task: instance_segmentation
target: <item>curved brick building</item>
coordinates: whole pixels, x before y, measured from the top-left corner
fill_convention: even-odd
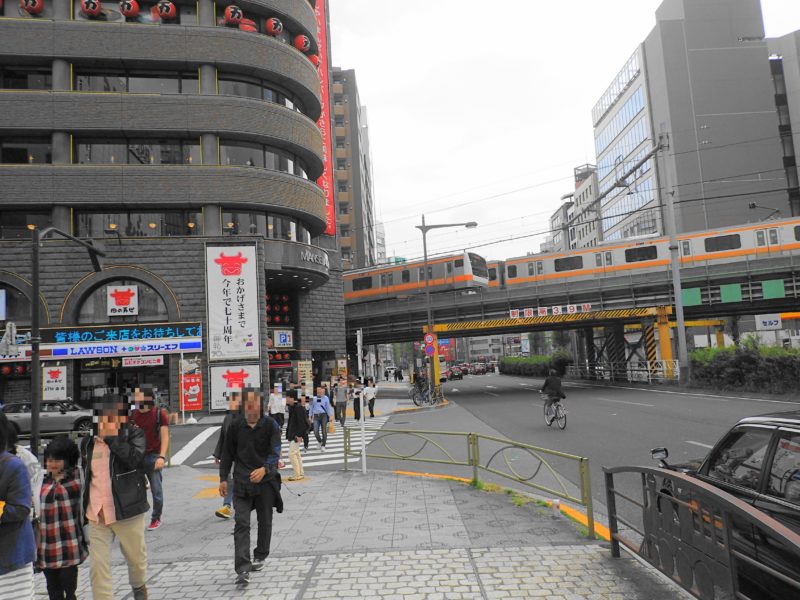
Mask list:
[[[252,386],[295,376],[329,378],[345,353],[340,262],[331,220],[335,209],[318,182],[326,170],[327,100],[326,20],[323,0],[248,0],[229,5],[211,0],[188,1],[8,0],[0,3],[0,325],[12,320],[23,335],[31,316],[31,228],[52,226],[80,238],[97,240],[107,250],[103,272],[95,273],[84,249],[51,236],[43,245],[41,275],[42,354],[46,397],[70,396],[87,405],[93,396],[143,383],[154,384],[174,409],[179,405],[181,379],[192,409],[224,408],[224,386],[232,381]],[[0,357],[0,400],[7,403],[30,395],[30,362],[23,344],[21,355]],[[183,380],[179,363],[181,352],[185,359]],[[47,377],[60,370],[64,381]]]

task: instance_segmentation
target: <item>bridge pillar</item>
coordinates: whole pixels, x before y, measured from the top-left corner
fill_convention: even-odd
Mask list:
[[[595,379],[595,368],[597,360],[597,356],[596,347],[594,341],[594,327],[586,327],[581,330],[583,341],[585,363],[587,366],[587,371],[586,375],[588,379]]]
[[[718,327],[715,332],[716,336],[716,348],[725,348],[724,331],[724,327]]]
[[[625,379],[626,365],[626,345],[624,335],[624,325],[621,321],[605,328],[606,344],[606,351],[611,368],[611,374],[612,380]]]
[[[670,333],[669,318],[666,312],[659,310],[656,323],[658,331],[660,352],[662,361],[667,361],[665,367],[665,374],[668,379],[673,378],[673,370],[671,361],[674,361],[672,342]]]
[[[644,345],[646,360],[648,363],[651,374],[655,372],[655,363],[658,359],[657,352],[657,348],[655,336],[655,325],[653,319],[649,319],[642,322],[642,329],[644,337]]]

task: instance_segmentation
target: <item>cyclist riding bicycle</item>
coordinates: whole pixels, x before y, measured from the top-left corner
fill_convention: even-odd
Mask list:
[[[546,394],[545,405],[546,414],[552,419],[553,415],[552,408],[553,404],[557,401],[566,398],[562,388],[562,383],[555,369],[550,369],[549,375],[545,380],[540,392]]]

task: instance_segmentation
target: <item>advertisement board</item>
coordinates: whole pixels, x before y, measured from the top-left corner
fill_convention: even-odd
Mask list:
[[[136,368],[143,367],[164,366],[164,355],[155,355],[153,356],[146,356],[124,357],[122,359],[122,368]]]
[[[193,412],[202,410],[203,399],[202,371],[199,360],[187,359],[181,361],[182,383],[182,388],[180,398],[180,410]]]
[[[308,360],[298,360],[297,363],[298,379],[298,383],[305,382],[313,382],[313,366],[312,361]]]
[[[64,366],[42,366],[42,399],[46,401],[51,400],[65,400],[68,396],[67,387],[67,368]]]
[[[210,367],[210,383],[211,401],[210,410],[215,411],[228,410],[228,396],[231,391],[246,387],[261,388],[261,373],[259,364],[238,364],[221,366],[217,365]]]
[[[273,330],[273,344],[275,348],[293,348],[293,330]]]
[[[206,269],[209,358],[212,361],[259,358],[258,282],[256,250],[254,245],[230,246],[216,246],[208,245],[206,249]]]
[[[139,301],[138,285],[131,285],[129,286],[107,286],[106,290],[107,294],[107,316],[114,316],[135,315],[139,315]]]
[[[329,83],[329,67],[328,36],[326,12],[327,6],[327,0],[321,0],[316,3],[315,9],[317,24],[317,38],[319,49],[319,71],[321,88],[320,97],[322,108],[317,124],[321,132],[323,140],[323,159],[324,171],[316,182],[324,192],[326,204],[326,227],[324,234],[334,236],[336,232],[336,221],[334,191],[334,180],[331,132]]]

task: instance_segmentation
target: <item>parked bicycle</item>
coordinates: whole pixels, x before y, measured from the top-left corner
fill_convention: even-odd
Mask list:
[[[409,391],[409,397],[416,406],[427,406],[434,405],[444,400],[444,399],[441,387],[435,387],[432,394],[431,393],[425,380],[417,380],[412,386]]]
[[[545,403],[544,408],[544,417],[545,423],[549,426],[551,426],[554,420],[561,430],[565,429],[567,420],[566,412],[561,403],[561,398],[553,398],[549,408],[547,405],[548,395],[544,393],[539,395]]]

